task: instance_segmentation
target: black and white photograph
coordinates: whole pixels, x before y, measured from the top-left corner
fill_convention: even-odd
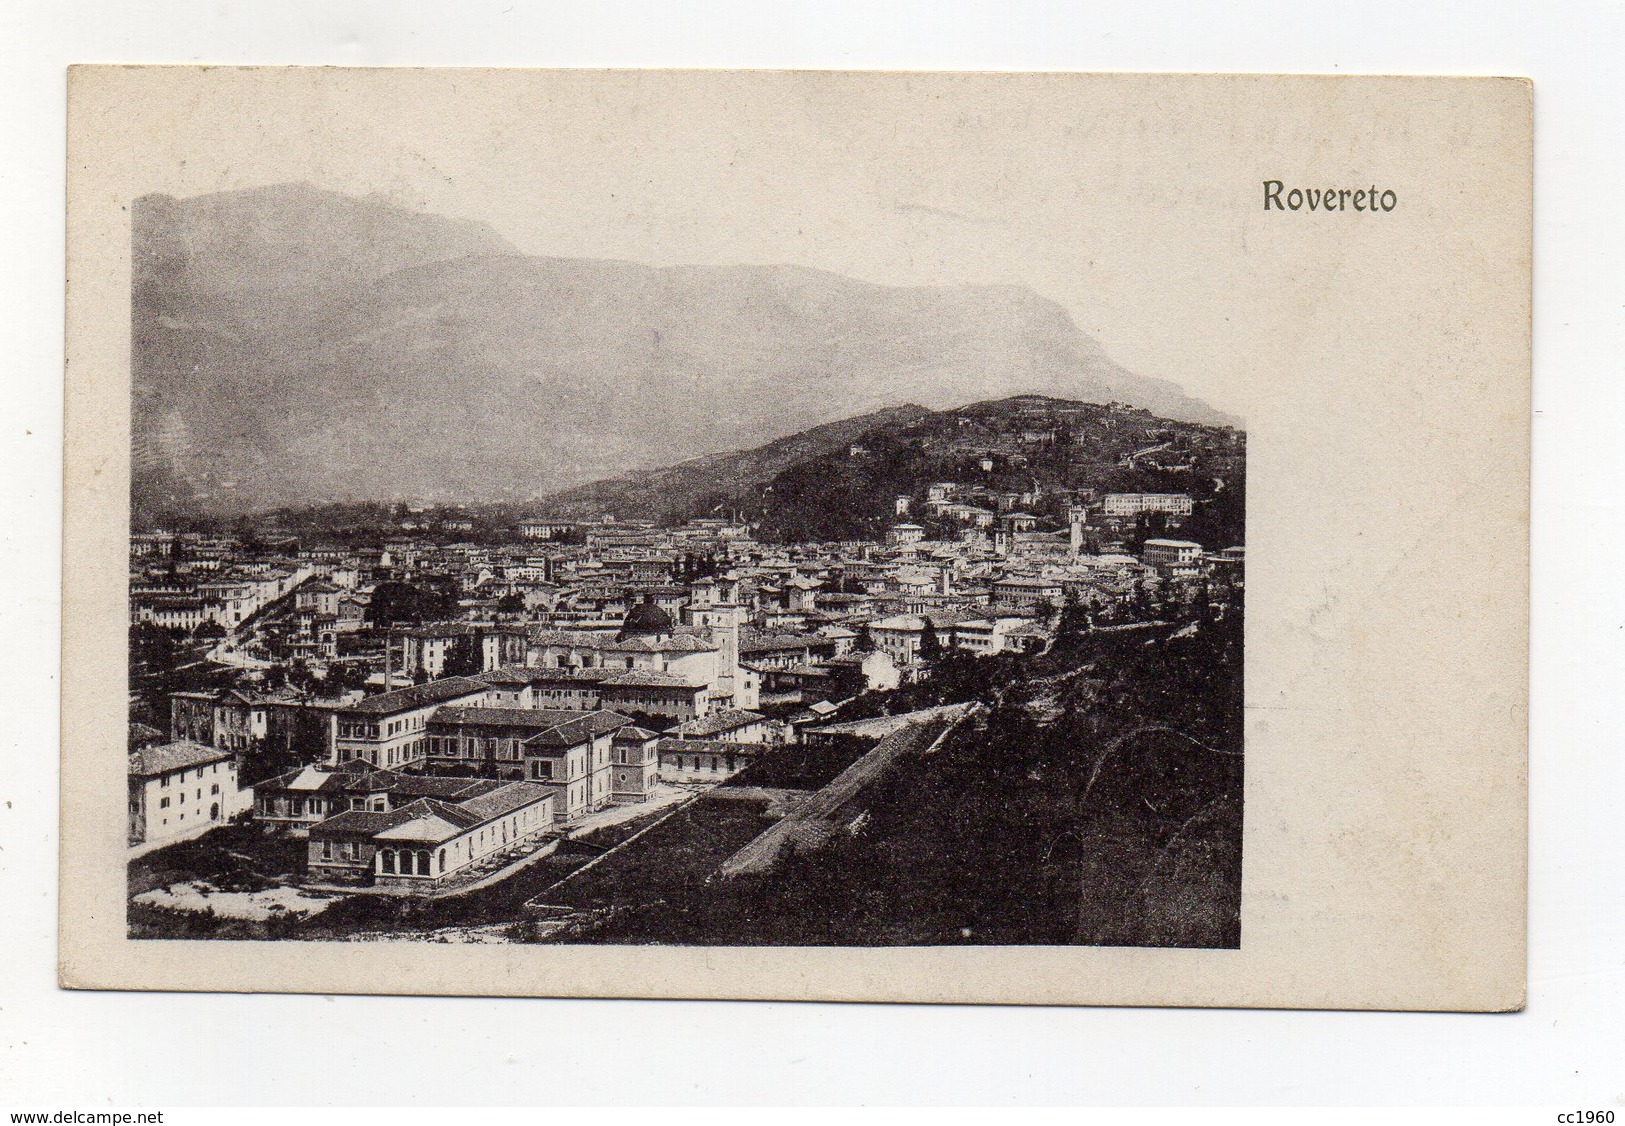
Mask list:
[[[1398,1005],[1502,1009],[1521,1005],[1521,570],[1526,270],[1482,275],[1486,246],[1517,258],[1526,210],[1527,83],[1171,76],[89,67],[70,76],[78,179],[70,192],[69,539],[65,688],[63,981],[93,987],[1046,1003]],[[1316,144],[1332,116],[1361,157],[1307,171],[1282,155]],[[1414,173],[1448,136],[1454,162]],[[1439,215],[1471,183],[1478,203]]]
[[[1058,2],[389,0],[18,0],[0,15],[6,441],[0,443],[0,587],[7,769],[0,773],[0,1120],[56,1126],[438,1123],[470,1117],[663,1115],[713,1126],[775,1106],[901,1117],[1232,1120],[1430,1124],[1609,1126],[1619,1114],[1622,595],[1620,214],[1624,11],[1612,4]]]

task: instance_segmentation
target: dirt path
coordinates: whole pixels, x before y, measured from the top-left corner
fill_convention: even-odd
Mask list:
[[[876,746],[790,812],[784,818],[749,842],[720,866],[719,873],[725,877],[770,869],[784,848],[794,842],[817,845],[834,831],[833,823],[840,809],[910,753],[929,753],[968,717],[977,714],[977,708],[971,706],[933,735],[932,730],[941,720],[926,720],[908,726],[883,738]]]

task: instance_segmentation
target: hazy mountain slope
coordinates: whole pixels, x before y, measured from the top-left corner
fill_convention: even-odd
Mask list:
[[[1022,390],[1132,403],[1173,418],[1216,419],[1214,412],[1165,383],[1135,377],[1115,365],[1055,304],[1016,287],[886,288],[800,267],[649,267],[632,263],[519,256],[488,228],[296,185],[177,200],[148,196],[134,203],[133,367],[136,518],[167,506],[236,511],[337,499],[513,500],[721,450],[738,449],[906,401],[936,408]]]
[[[777,440],[756,449],[706,455],[672,467],[644,471],[567,490],[545,498],[540,507],[556,516],[589,517],[611,512],[623,519],[663,519],[674,514],[684,518],[733,511],[741,502],[758,494],[762,486],[790,467],[818,458],[846,451],[854,440],[879,426],[914,422],[930,414],[923,407],[908,405],[835,422]]]
[[[954,521],[934,522],[924,501],[930,484],[946,481],[992,493],[1027,494],[1029,511],[1063,523],[1068,497],[1078,493],[1161,491],[1187,493],[1198,505],[1189,530],[1225,544],[1242,541],[1245,501],[1245,434],[1228,427],[1180,422],[1120,404],[1099,404],[1022,394],[935,412],[912,406],[855,417],[784,438],[757,449],[707,456],[665,469],[641,472],[572,489],[543,499],[533,509],[552,516],[595,517],[602,514],[674,522],[693,517],[735,512],[759,524],[763,538],[785,542],[879,539],[896,519],[895,499],[910,498],[910,517],[948,536],[958,531]]]

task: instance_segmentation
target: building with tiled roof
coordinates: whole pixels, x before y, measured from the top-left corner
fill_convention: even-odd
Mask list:
[[[658,732],[633,724],[629,724],[614,731],[611,742],[611,799],[618,804],[646,801],[651,796],[659,776],[658,744],[661,737]]]
[[[528,737],[520,748],[524,765],[523,777],[530,781],[550,782],[562,789],[559,816],[565,820],[573,820],[586,813],[605,807],[613,800],[611,764],[614,733],[632,724],[629,718],[614,711],[601,710],[584,713],[556,713],[564,717],[558,725]]]
[[[503,778],[555,782],[564,789],[558,816],[569,819],[607,804],[610,799],[609,759],[610,738],[615,731],[632,723],[628,717],[612,710],[573,710],[523,707],[449,706],[438,709],[430,718],[425,734],[425,763],[430,770],[465,769]]]
[[[128,750],[133,752],[165,742],[166,738],[163,732],[158,729],[139,722],[131,722],[128,727],[127,736]]]
[[[760,713],[744,710],[728,709],[685,721],[674,728],[671,734],[679,738],[692,740],[723,739],[734,742],[761,743],[779,741],[774,737],[781,732],[782,725]]]
[[[472,678],[452,677],[383,693],[360,700],[343,709],[344,714],[384,716],[395,715],[427,705],[437,705],[463,697],[476,695],[484,691],[486,685]]]
[[[733,606],[712,605],[711,611],[681,625],[672,622],[669,614],[651,600],[633,606],[616,633],[597,630],[569,630],[550,625],[533,627],[525,641],[524,665],[546,669],[600,669],[668,675],[703,687],[697,702],[677,700],[634,700],[624,693],[603,695],[603,706],[631,708],[676,717],[717,706],[755,706],[757,678],[741,675],[739,637],[743,609]],[[672,686],[679,682],[627,682],[621,688]]]
[[[383,812],[424,797],[452,800],[470,796],[495,783],[487,779],[417,775],[375,768],[356,759],[340,766],[316,765],[303,767],[260,783],[255,788],[254,821],[270,827],[300,832],[328,818],[347,811]]]
[[[685,784],[721,782],[738,773],[754,761],[775,749],[770,744],[712,739],[692,739],[668,737],[658,741],[659,775],[662,781]]]
[[[395,768],[418,762],[426,756],[425,738],[429,720],[441,706],[452,704],[478,705],[488,700],[490,685],[479,679],[452,677],[371,696],[334,711],[329,761],[336,764],[359,760],[378,767]]]
[[[350,809],[311,825],[307,845],[307,869],[313,878],[327,882],[397,887],[412,890],[431,890],[464,870],[512,851],[554,830],[559,788],[525,781],[447,780],[464,782],[465,788],[455,800],[420,796],[400,806],[382,809]]]
[[[252,801],[252,790],[238,787],[236,764],[229,752],[189,740],[146,746],[128,755],[128,842],[133,845],[192,836],[246,812]]]

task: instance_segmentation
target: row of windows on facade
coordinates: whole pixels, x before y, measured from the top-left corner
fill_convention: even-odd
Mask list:
[[[689,765],[685,769],[693,770],[708,769],[714,771],[720,769],[731,771],[736,770],[736,756],[732,755],[718,756],[696,756],[686,756]],[[685,756],[679,755],[675,756],[675,769],[681,770],[685,768],[684,764]],[[720,765],[725,762],[726,766]]]
[[[377,757],[367,751],[356,751],[349,748],[340,748],[338,752],[338,761],[342,763],[354,760],[362,760],[384,766],[393,766],[419,758],[423,739],[415,739],[397,748],[389,748],[387,752]]]
[[[433,875],[430,852],[426,850],[411,850],[379,849],[376,855],[378,868],[382,874]],[[521,826],[533,825],[537,822],[538,809],[532,807],[489,828],[491,845],[504,844],[519,838]],[[488,829],[481,829],[474,838],[458,842],[452,847],[460,853],[466,844],[472,859],[473,849],[485,847]],[[340,860],[361,860],[360,846],[354,842],[342,842],[338,854]],[[334,842],[325,839],[322,843],[322,859],[330,862],[335,857]],[[438,852],[438,872],[445,873],[447,849],[441,848]],[[397,873],[397,856],[400,869]]]
[[[178,784],[184,784],[187,778],[187,770],[184,768],[173,775],[161,777],[160,782],[160,787],[168,787],[172,781]],[[195,778],[201,781],[205,773],[205,767],[195,767]],[[219,763],[214,763],[207,766],[207,773],[212,774],[218,773]]]
[[[337,724],[339,737],[349,738],[376,739],[380,737],[380,726],[375,723],[352,721],[342,721]],[[391,737],[402,732],[420,730],[426,726],[426,715],[417,715],[389,722],[383,725],[382,737]]]
[[[161,796],[159,804],[159,809],[169,808],[171,801],[170,796]],[[218,784],[212,784],[210,790],[211,796],[218,796],[220,793],[220,788]],[[200,787],[196,792],[196,796],[195,800],[201,801],[203,793]],[[177,800],[184,800],[184,793],[178,796]]]
[[[296,797],[285,800],[286,810],[285,816],[298,818],[307,815],[323,815],[337,807],[338,799],[334,799],[332,804],[321,798],[302,799]],[[380,795],[371,797],[352,797],[348,799],[348,810],[383,812],[389,807],[387,797]],[[258,812],[264,816],[276,816],[276,800],[268,797],[258,800]]]
[[[443,758],[495,758],[516,761],[523,757],[523,739],[509,739],[440,737],[430,736],[428,740],[428,754]],[[637,751],[616,749],[615,762],[633,765],[653,760],[653,749],[639,759]],[[602,748],[596,748],[595,765],[601,767],[610,760]]]
[[[212,822],[219,819],[220,807],[218,802],[211,804],[209,812],[209,818]],[[181,811],[178,815],[178,820],[183,822],[186,818],[186,813]],[[170,820],[166,817],[161,820],[162,826],[167,826]],[[201,809],[198,814],[201,818]]]

